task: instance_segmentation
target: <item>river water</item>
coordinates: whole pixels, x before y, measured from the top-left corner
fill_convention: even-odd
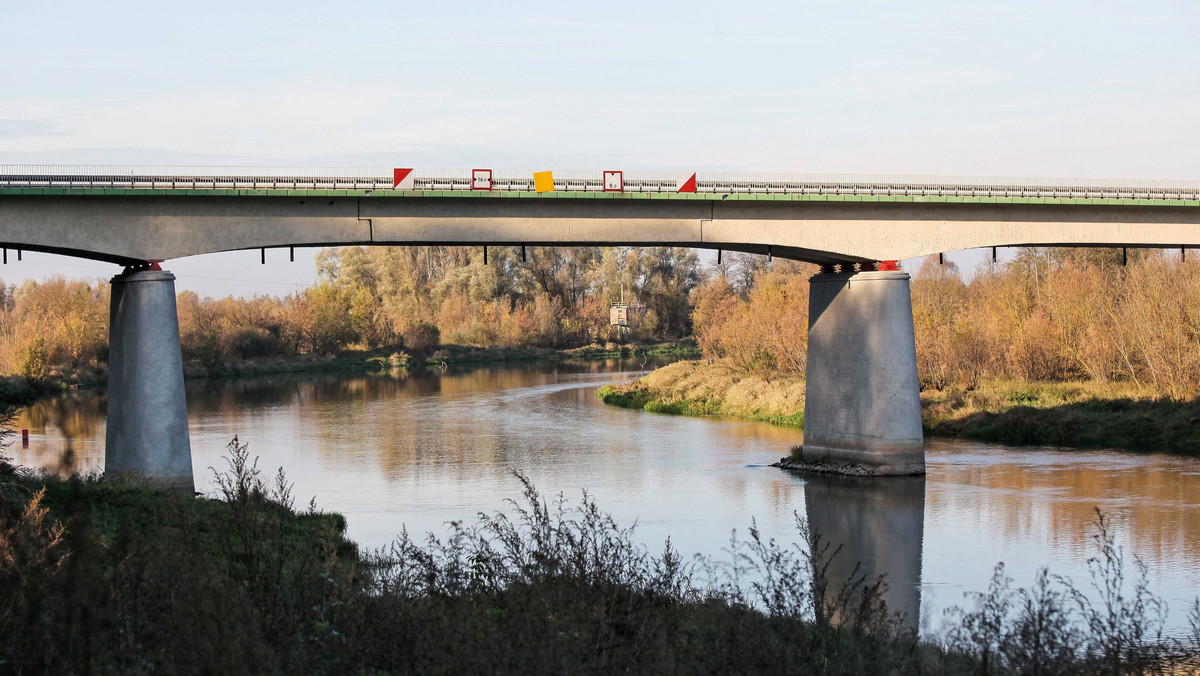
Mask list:
[[[510,366],[452,366],[446,373],[282,376],[188,383],[188,407],[197,490],[212,492],[227,442],[236,434],[269,474],[282,465],[301,503],[314,496],[320,508],[346,514],[351,538],[368,547],[385,546],[400,532],[445,534],[447,522],[505,509],[507,500],[521,497],[516,471],[530,478],[543,493],[578,498],[584,490],[621,524],[636,524],[636,537],[657,552],[668,537],[680,552],[723,558],[734,530],[743,538],[753,522],[765,536],[786,542],[796,541],[795,515],[803,516],[830,540],[846,545],[843,561],[860,560],[868,573],[885,573],[892,588],[888,601],[933,631],[942,625],[944,608],[964,602],[964,592],[984,590],[998,561],[1019,586],[1028,586],[1043,565],[1086,588],[1096,507],[1112,517],[1125,552],[1145,560],[1153,588],[1171,607],[1168,625],[1174,632],[1185,626],[1187,608],[1200,588],[1200,460],[1162,455],[1008,447],[929,439],[926,478],[860,480],[804,477],[767,466],[803,439],[799,430],[737,420],[667,416],[605,406],[595,397],[595,387],[636,377],[641,366],[628,360]],[[57,470],[102,470],[105,427],[103,395],[85,393],[41,402],[23,413],[18,425],[31,431],[28,449],[18,441],[6,452],[22,464]]]

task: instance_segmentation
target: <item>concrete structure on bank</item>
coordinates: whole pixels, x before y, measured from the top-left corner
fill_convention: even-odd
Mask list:
[[[805,454],[813,460],[864,467],[872,474],[919,474],[924,468],[908,275],[876,269],[876,263],[969,248],[1024,245],[1200,247],[1200,182],[1171,182],[692,174],[682,177],[612,172],[559,172],[536,183],[531,172],[372,170],[272,170],[22,167],[0,167],[0,246],[105,260],[133,267],[114,279],[107,467],[112,472],[145,475],[164,485],[187,488],[191,476],[177,327],[170,274],[146,270],[151,262],[199,254],[253,248],[344,245],[664,245],[743,251],[813,262],[825,267],[812,281]]]

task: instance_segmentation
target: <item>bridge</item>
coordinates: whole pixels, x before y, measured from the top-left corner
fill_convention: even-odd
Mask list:
[[[1198,247],[1200,236],[1200,181],[1160,181],[870,176],[682,172],[532,171],[477,169],[331,169],[0,165],[0,248],[56,253],[113,262],[127,267],[112,279],[106,471],[188,491],[193,486],[173,281],[158,263],[174,258],[233,250],[340,245],[665,245],[749,252],[816,263],[822,268],[811,280],[808,372],[805,411],[805,458],[830,468],[883,475],[923,473],[924,460],[908,275],[896,269],[896,260],[970,248],[1020,246]]]
[[[833,176],[644,172],[552,172],[550,190],[537,191],[532,172],[503,170],[411,170],[398,182],[398,169],[318,169],[183,167],[33,167],[0,165],[0,239],[4,245],[128,264],[240,249],[357,244],[669,245],[744,251],[829,265],[902,259],[978,247],[1035,245],[1068,246],[1200,246],[1200,182]],[[487,189],[477,189],[472,175],[488,171]],[[604,185],[604,175],[620,174],[617,184]]]

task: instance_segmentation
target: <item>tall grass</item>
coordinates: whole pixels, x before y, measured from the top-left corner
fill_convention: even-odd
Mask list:
[[[1071,580],[1041,569],[1032,588],[1014,589],[1002,563],[996,567],[987,591],[968,595],[975,601],[970,611],[959,607],[947,610],[949,630],[941,641],[950,652],[969,655],[984,673],[1007,674],[1157,674],[1194,673],[1200,666],[1200,601],[1195,601],[1189,615],[1190,636],[1165,637],[1166,603],[1150,591],[1146,564],[1135,555],[1131,572],[1123,548],[1116,544],[1111,520],[1097,509],[1093,529],[1095,554],[1087,560],[1089,578],[1082,589]]]
[[[1084,596],[1068,581],[1044,573],[1032,590],[1015,590],[999,568],[991,588],[953,616],[954,629],[942,637],[920,639],[883,601],[887,579],[833,578],[831,562],[846,553],[797,518],[794,542],[766,540],[752,523],[746,539],[733,538],[724,558],[685,560],[668,542],[653,554],[585,494],[579,501],[545,497],[521,476],[522,496],[505,511],[451,524],[448,537],[413,538],[405,532],[389,548],[362,553],[342,537],[344,520],[309,509],[296,511],[285,475],[264,477],[242,443],[233,441],[213,499],[195,499],[106,485],[101,481],[30,476],[5,464],[0,481],[0,672],[9,673],[664,673],[980,674],[1159,673],[1190,668],[1200,647],[1200,603],[1191,612],[1192,637],[1164,638],[1161,601],[1150,594],[1140,565],[1132,588],[1126,585],[1127,566],[1106,519],[1098,517],[1092,594]]]

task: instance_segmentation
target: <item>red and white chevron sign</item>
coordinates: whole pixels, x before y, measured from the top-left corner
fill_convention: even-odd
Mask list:
[[[414,189],[414,182],[415,178],[413,168],[394,168],[394,189],[409,190]]]
[[[693,193],[697,192],[696,172],[691,173],[683,172],[677,175],[677,192],[682,193]]]

